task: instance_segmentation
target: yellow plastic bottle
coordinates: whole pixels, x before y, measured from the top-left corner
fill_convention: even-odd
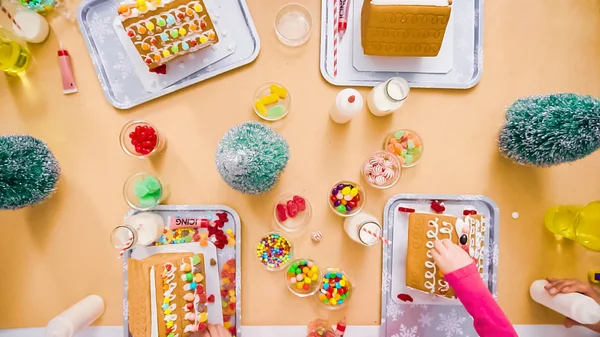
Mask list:
[[[31,59],[31,55],[28,49],[24,46],[20,44],[14,39],[12,38],[10,33],[0,28],[0,71],[3,71],[10,75],[20,75],[25,73],[30,64]]]
[[[594,201],[584,206],[568,205],[561,205],[550,208],[545,215],[545,226],[559,239],[564,237],[578,242],[588,249],[600,252],[600,201]]]

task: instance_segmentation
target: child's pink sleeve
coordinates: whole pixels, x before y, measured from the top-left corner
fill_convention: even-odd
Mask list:
[[[458,298],[462,303],[468,312],[474,319],[474,327],[480,337],[499,337],[518,336],[515,330],[482,281],[475,263],[472,264],[445,275],[445,279],[454,290]]]

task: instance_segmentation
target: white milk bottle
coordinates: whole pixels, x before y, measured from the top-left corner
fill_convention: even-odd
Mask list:
[[[380,239],[364,230],[367,230],[377,235],[381,235],[382,229],[380,224],[377,218],[370,214],[361,212],[351,217],[346,218],[344,222],[344,230],[350,239],[365,246],[371,246],[378,243]]]
[[[116,227],[111,234],[111,243],[118,249],[125,250],[137,245],[142,246],[147,246],[155,242],[163,233],[165,226],[164,220],[160,214],[152,212],[140,212],[125,219],[123,225]]]
[[[90,325],[102,315],[105,309],[105,305],[103,299],[97,295],[90,295],[66,310],[51,320],[48,324],[45,330],[45,337],[70,337],[84,328]]]
[[[329,112],[331,119],[336,123],[342,124],[347,122],[354,116],[360,112],[362,108],[364,103],[362,95],[358,91],[354,89],[346,88],[348,89],[341,90],[338,94],[335,102],[330,109]]]
[[[544,287],[549,283],[545,280],[538,280],[533,282],[530,288],[530,296],[537,302],[551,309],[582,324],[595,324],[600,322],[600,305],[594,299],[579,293],[570,293],[566,294],[560,293],[553,296],[547,293]]]
[[[392,113],[400,108],[404,103],[409,93],[410,89],[408,82],[404,79],[399,77],[393,77],[386,81],[375,86],[368,95],[367,102],[368,107],[371,113],[376,116],[384,116]]]

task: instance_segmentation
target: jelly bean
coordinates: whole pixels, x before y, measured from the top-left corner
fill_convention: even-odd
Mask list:
[[[269,94],[271,95],[267,95],[260,98],[261,103],[265,105],[273,104],[279,101],[279,96],[278,96],[274,94]]]
[[[398,139],[400,139],[404,134],[404,132],[402,131],[397,131],[396,133],[395,131],[394,137]]]
[[[405,163],[407,164],[411,164],[413,161],[413,155],[407,154],[405,157]]]
[[[394,153],[396,152],[394,144],[388,144],[387,147],[387,151],[390,152]]]
[[[342,205],[340,205],[335,209],[340,213],[345,214],[347,209],[346,210],[346,206]]]
[[[343,196],[344,195],[349,195],[351,191],[351,187],[349,186],[347,186],[343,188],[341,192]]]
[[[353,187],[350,191],[350,195],[353,197],[357,195],[358,195],[359,190],[357,189],[359,188]]]

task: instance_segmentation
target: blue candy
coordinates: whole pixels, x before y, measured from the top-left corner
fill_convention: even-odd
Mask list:
[[[167,16],[167,23],[169,26],[175,24],[175,17],[173,15],[169,14]]]
[[[160,36],[163,42],[168,41],[169,39],[169,38],[168,34],[164,33],[161,33]]]
[[[190,288],[191,290],[195,290],[197,285],[195,282],[191,282],[190,284]]]

